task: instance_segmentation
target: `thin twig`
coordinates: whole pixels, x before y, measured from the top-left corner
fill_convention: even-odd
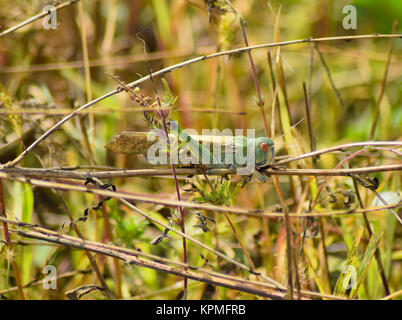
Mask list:
[[[258,105],[261,109],[263,107],[264,103],[262,98],[261,91],[259,83],[255,66],[252,56],[250,51],[247,51],[251,67],[252,74],[255,87],[256,87],[258,101]],[[246,47],[249,47],[249,44],[245,26],[245,22],[242,16],[241,15],[231,3],[229,0],[225,0],[225,2],[229,5],[233,12],[238,18],[240,22],[244,43]]]
[[[281,289],[272,289],[268,290],[256,287],[255,285],[244,284],[240,281],[234,282],[231,278],[230,280],[220,277],[209,275],[205,275],[198,272],[190,271],[168,266],[161,263],[138,258],[135,250],[132,254],[125,253],[118,251],[109,249],[105,249],[96,245],[88,241],[84,241],[76,238],[63,236],[56,234],[42,234],[37,232],[16,230],[16,233],[21,236],[55,243],[59,245],[80,249],[120,259],[130,264],[148,268],[176,275],[188,279],[192,279],[198,281],[205,282],[253,294],[259,295],[273,299],[283,299],[284,294]]]
[[[140,62],[155,60],[178,58],[189,56],[196,54],[198,55],[203,54],[210,54],[216,50],[216,47],[208,46],[209,47],[194,48],[194,50],[184,49],[161,50],[154,52],[149,52],[146,60],[144,54],[134,54],[114,56],[100,58],[90,59],[89,64],[90,68],[99,67],[114,67],[112,66],[120,67]],[[75,60],[77,61],[72,61],[49,63],[38,64],[22,66],[0,66],[0,72],[9,74],[16,73],[23,73],[27,72],[31,73],[36,72],[43,72],[59,70],[74,69],[80,69],[84,67],[84,60]]]
[[[303,89],[305,101],[305,109],[307,120],[309,137],[310,145],[310,152],[314,152],[316,148],[316,143],[312,125],[311,114],[311,102],[306,88],[306,84],[303,80]],[[316,164],[317,160],[315,156],[313,156],[313,167],[316,168]]]
[[[93,252],[99,254],[105,255],[120,259],[128,263],[160,271],[169,273],[203,282],[211,283],[212,284],[250,293],[276,299],[284,299],[284,286],[277,286],[264,282],[258,282],[244,279],[189,266],[163,258],[138,251],[101,243],[94,242],[56,233],[56,232],[33,225],[25,224],[0,217],[0,221],[6,222],[18,226],[19,230],[10,230],[16,233],[23,237],[31,238],[60,245]],[[305,297],[331,299],[342,299],[342,298],[330,295],[326,295],[306,290],[300,292]],[[177,268],[179,267],[198,270],[198,273]],[[20,228],[28,228],[34,231],[24,231]],[[156,262],[138,258],[140,257],[155,260]],[[165,264],[172,264],[178,267],[170,267]]]
[[[89,56],[88,49],[87,36],[86,25],[84,15],[84,7],[82,2],[78,2],[78,7],[80,23],[80,33],[83,59],[84,63],[84,69],[85,83],[87,103],[92,100],[92,95],[91,76],[89,64]],[[91,160],[93,163],[93,156],[95,140],[95,131],[94,116],[93,112],[89,112],[89,131],[91,139],[92,144],[89,144],[88,133],[87,131],[83,132],[84,137],[84,141],[88,142],[88,152],[90,155]]]
[[[163,108],[150,107],[123,108],[116,109],[116,108],[111,107],[109,108],[98,108],[93,111],[83,111],[79,114],[87,114],[91,113],[98,114],[110,114],[111,112],[116,113],[138,113],[146,111],[165,111],[170,110],[173,112],[185,112],[208,113],[217,113],[230,114],[242,116],[247,115],[247,112],[241,111],[242,112],[228,110],[216,109],[193,108],[189,107],[182,108],[178,107],[161,107]],[[15,114],[37,115],[60,116],[72,113],[71,112],[71,109],[65,108],[48,109],[40,108],[30,109],[22,108],[20,109],[14,109],[10,110],[4,109],[0,109],[0,114],[12,115]]]
[[[291,228],[290,227],[290,221],[288,212],[288,208],[284,200],[280,185],[277,177],[273,177],[272,179],[278,196],[281,204],[282,209],[284,213],[286,230],[286,238],[287,268],[288,272],[287,276],[288,280],[288,288],[291,300],[293,300],[293,278],[292,263],[294,256],[293,252]]]
[[[138,250],[134,250],[114,245],[85,240],[62,234],[56,232],[36,225],[20,222],[5,218],[0,217],[0,222],[5,222],[19,228],[16,230],[10,228],[10,231],[20,234],[21,236],[49,242],[58,245],[62,245],[106,255],[116,258],[122,259],[129,264],[138,264],[132,259],[139,257],[156,261],[164,265],[169,264],[181,268],[192,270],[197,270],[198,272],[208,276],[212,276],[215,278],[228,280],[242,284],[246,284],[256,286],[261,288],[278,290],[278,292],[284,294],[286,289],[285,287],[274,282],[258,282],[251,280],[230,276],[225,274],[207,270],[198,267],[192,266],[143,252]],[[326,295],[306,290],[300,291],[303,296],[314,298],[335,299],[342,299],[342,298],[330,295]],[[22,228],[32,230],[28,232],[21,231]],[[152,268],[152,264],[143,266]],[[146,260],[141,259],[144,263]],[[198,279],[195,280],[203,281]]]
[[[166,176],[171,176],[171,169],[120,169],[116,168],[105,171],[72,171],[72,169],[67,170],[40,168],[25,168],[21,167],[9,168],[0,168],[0,173],[4,173],[11,176],[16,174],[28,177],[55,178],[60,178],[85,180],[89,174],[99,179],[108,179],[128,177],[143,177]],[[387,165],[368,167],[357,168],[323,169],[290,169],[286,168],[280,169],[273,168],[265,170],[266,175],[273,175],[286,176],[290,175],[301,176],[348,176],[351,174],[363,174],[392,171],[398,171],[402,170],[402,164],[395,164],[391,165]],[[205,175],[205,170],[194,168],[176,168],[176,173],[179,176],[200,175]],[[207,175],[221,175],[236,174],[236,170],[224,169],[209,169]]]
[[[328,66],[317,44],[315,43],[314,42],[314,47],[316,50],[318,54],[326,72],[332,88],[335,93],[336,96],[340,105],[342,108],[342,110],[346,110],[346,107],[341,95],[335,84]]]
[[[9,229],[6,221],[3,221],[3,228],[4,238],[11,256],[11,263],[15,279],[18,289],[19,299],[23,300],[25,299],[20,272],[14,256],[13,244],[12,243],[10,237]],[[0,179],[0,218],[4,218],[3,217],[7,218],[5,202],[4,201],[3,182],[1,178]]]
[[[25,26],[50,14],[51,14],[51,11],[45,11],[32,17],[19,24],[4,31],[0,33],[0,37],[2,37],[15,31]],[[69,0],[71,1],[66,1],[56,6],[53,10],[59,10],[69,6],[81,0]]]
[[[60,190],[65,190],[90,193],[99,195],[99,196],[125,199],[134,201],[164,205],[170,207],[175,207],[182,206],[188,208],[207,210],[259,217],[279,217],[284,216],[280,213],[275,213],[260,209],[252,210],[236,207],[226,207],[200,203],[171,200],[164,199],[155,197],[154,195],[147,195],[128,193],[130,192],[118,191],[114,192],[104,189],[96,189],[87,187],[79,184],[55,182],[29,178],[15,174],[16,173],[8,175],[0,172],[0,178],[16,181],[23,183],[28,183],[34,186],[46,188],[52,188]],[[329,216],[358,214],[364,212],[370,212],[392,208],[396,208],[402,206],[399,204],[394,204],[389,206],[377,207],[363,210],[353,209],[343,211],[323,212],[313,212],[306,214],[297,214],[289,213],[290,216],[295,217],[318,216]],[[96,178],[93,174],[92,178]]]
[[[185,267],[198,270],[201,275],[195,278],[189,277],[195,280],[215,284],[210,280],[219,279],[223,279],[227,281],[241,285],[248,285],[246,289],[258,290],[249,293],[259,295],[261,292],[264,297],[266,292],[272,292],[272,289],[278,293],[279,297],[283,297],[285,288],[282,286],[278,286],[263,282],[258,282],[231,276],[181,264],[180,262],[176,262],[157,256],[137,251],[111,245],[89,241],[83,241],[80,239],[69,236],[59,234],[55,232],[37,226],[24,224],[8,219],[0,217],[0,221],[15,225],[19,227],[33,229],[35,232],[10,229],[10,231],[17,233],[21,236],[35,239],[43,241],[74,248],[91,251],[95,253],[106,255],[121,259],[129,264],[135,264],[140,266],[154,269],[155,263],[137,257],[142,257],[154,260],[160,262],[159,266],[168,267],[164,264],[170,264],[181,267]],[[314,298],[342,300],[345,298],[322,294],[306,290],[302,290],[302,295],[307,297]],[[156,270],[170,273],[185,277],[189,274],[180,273],[181,270],[177,268],[163,269],[161,270],[156,268]],[[242,289],[237,287],[232,289],[243,291]],[[219,281],[218,286],[223,285]],[[143,262],[143,265],[137,262]]]
[[[275,162],[275,165],[280,166],[284,165],[284,164],[303,159],[305,158],[317,156],[322,154],[331,152],[336,151],[341,151],[344,149],[357,147],[382,146],[380,145],[389,146],[402,146],[402,141],[367,141],[363,142],[357,142],[345,144],[324,149],[304,154]]]
[[[114,299],[113,295],[107,285],[94,257],[92,256],[90,252],[86,251],[85,252],[94,272],[99,280],[105,292],[109,299]],[[62,206],[69,217],[71,223],[74,221],[73,217],[64,199],[59,191],[57,191],[57,193],[61,201]],[[85,241],[84,237],[81,232],[77,225],[78,224],[73,223],[72,226],[74,230],[78,237],[84,241]]]
[[[390,46],[388,52],[387,60],[383,77],[381,85],[381,88],[379,96],[376,103],[375,112],[369,136],[369,140],[373,140],[375,136],[378,121],[380,109],[380,106],[384,95],[387,82],[388,73],[390,65],[392,54],[394,41],[390,40]],[[394,32],[396,28],[397,24],[397,21],[394,21],[392,28],[392,32]]]

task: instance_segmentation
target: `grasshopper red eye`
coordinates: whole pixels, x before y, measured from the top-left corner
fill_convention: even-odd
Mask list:
[[[268,151],[269,147],[268,143],[264,142],[259,145],[261,151],[266,152]]]

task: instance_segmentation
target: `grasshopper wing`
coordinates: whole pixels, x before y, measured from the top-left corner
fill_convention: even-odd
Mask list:
[[[153,134],[146,132],[142,132],[124,131],[113,136],[109,144],[104,147],[115,153],[132,154],[146,154],[149,147],[153,145],[158,139],[159,136],[153,135],[154,138],[149,139],[149,134],[151,135]]]

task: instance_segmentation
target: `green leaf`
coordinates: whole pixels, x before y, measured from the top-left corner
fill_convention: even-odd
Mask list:
[[[25,222],[29,223],[31,221],[32,213],[33,213],[34,199],[33,192],[31,186],[28,184],[24,184],[23,187],[23,193],[24,193],[22,205],[22,221]]]
[[[29,184],[23,184],[22,187],[23,191],[22,208],[22,221],[30,224],[33,211],[34,203],[34,198],[32,189]],[[29,250],[22,250],[21,259],[22,257],[22,274],[23,284],[27,283],[31,281],[31,266],[33,259],[33,254],[34,250],[33,248]]]
[[[353,287],[350,293],[350,298],[354,298],[356,295],[360,286],[365,278],[366,277],[369,266],[374,256],[376,250],[379,244],[379,241],[383,233],[379,234],[380,235],[373,234],[371,237],[359,269],[358,274],[357,280],[357,284],[354,289]]]
[[[164,78],[161,79],[161,80],[165,89],[165,95],[162,100],[165,107],[166,106],[172,106],[176,102],[177,98],[172,95],[170,88],[166,79]]]
[[[344,296],[347,289],[349,285],[349,281],[355,275],[355,268],[360,241],[363,234],[364,228],[361,226],[357,232],[353,245],[349,253],[340,276],[339,277],[336,283],[334,291],[334,295],[340,296]]]

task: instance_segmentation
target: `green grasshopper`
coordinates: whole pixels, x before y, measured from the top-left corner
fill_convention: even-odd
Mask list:
[[[266,179],[262,173],[263,170],[271,165],[274,157],[274,144],[272,140],[266,137],[249,137],[237,135],[236,136],[206,135],[188,134],[186,131],[181,129],[175,121],[171,120],[167,123],[170,128],[169,136],[170,150],[167,147],[167,140],[164,131],[158,129],[154,129],[149,132],[137,132],[125,131],[115,135],[106,147],[115,153],[132,154],[147,154],[147,159],[151,164],[158,165],[162,163],[155,163],[154,159],[150,158],[150,151],[159,150],[154,154],[161,156],[162,153],[169,154],[170,160],[174,164],[181,167],[186,166],[200,166],[208,170],[217,168],[236,169],[243,174],[247,174],[250,178],[253,173],[261,182],[266,182]],[[165,160],[163,165],[169,164],[169,160]],[[246,163],[251,159],[253,163]]]

